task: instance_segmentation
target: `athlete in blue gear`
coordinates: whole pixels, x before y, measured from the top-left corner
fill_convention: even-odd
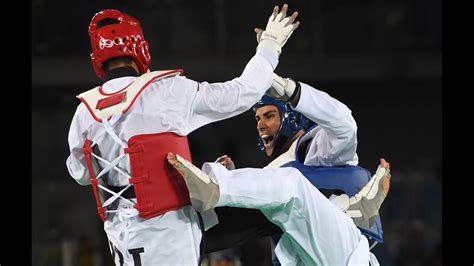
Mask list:
[[[168,159],[183,175],[187,184],[193,206],[202,212],[216,207],[224,206],[259,209],[267,219],[278,226],[283,233],[278,240],[275,253],[282,264],[300,264],[315,265],[367,263],[376,259],[370,253],[366,236],[382,242],[382,234],[378,216],[378,210],[388,192],[390,175],[388,163],[381,159],[381,165],[371,179],[367,170],[357,166],[358,160],[356,152],[357,142],[356,133],[357,127],[348,107],[325,93],[306,84],[287,79],[274,75],[272,88],[268,93],[281,100],[273,101],[265,96],[254,108],[256,113],[257,127],[265,153],[275,159],[264,169],[252,169],[248,168],[229,171],[219,164],[206,163],[203,167],[204,173],[178,156],[170,154]],[[317,123],[304,132],[309,123],[307,118]],[[327,199],[332,196],[331,202]]]

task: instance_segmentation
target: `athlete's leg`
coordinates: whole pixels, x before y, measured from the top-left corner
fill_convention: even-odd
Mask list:
[[[265,169],[258,169],[248,168],[229,171],[220,164],[204,164],[202,172],[194,166],[191,166],[178,157],[172,158],[172,155],[168,160],[181,172],[185,172],[184,177],[190,193],[197,197],[201,194],[206,194],[206,185],[210,191],[216,191],[216,186],[219,195],[218,200],[212,200],[216,204],[198,204],[202,206],[224,206],[260,209],[270,221],[278,225],[287,236],[285,239],[291,242],[292,247],[306,265],[320,265],[347,264],[350,257],[361,241],[366,240],[360,233],[350,218],[333,204],[323,195],[297,170],[293,168]],[[210,198],[204,195],[201,200],[202,202]],[[368,247],[365,255],[368,262]]]

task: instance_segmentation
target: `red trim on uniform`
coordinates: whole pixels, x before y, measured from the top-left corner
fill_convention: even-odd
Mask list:
[[[102,221],[106,221],[107,215],[106,217],[105,208],[101,206],[103,205],[102,204],[99,197],[98,186],[98,181],[94,172],[91,162],[91,153],[87,151],[92,150],[91,144],[90,146],[90,141],[86,138],[84,142],[83,147],[84,152],[88,171],[90,176],[90,181],[92,186],[95,199],[99,215]]]
[[[156,79],[165,75],[166,75],[178,72],[181,73],[183,73],[183,69],[178,69],[176,70],[172,70],[156,76],[151,79],[146,83],[145,83],[132,100],[131,102],[126,109],[123,110],[123,113],[126,113],[133,104],[137,98],[141,93],[144,89],[148,87],[148,85]]]
[[[83,150],[86,155],[90,155],[92,152],[92,148],[89,144],[88,146],[84,146],[83,149]]]
[[[104,207],[100,206],[99,205],[98,210],[99,215],[104,222],[105,222],[107,217],[106,213],[106,209]]]
[[[123,91],[131,85],[134,81],[133,81],[128,84],[128,85],[121,89],[115,92],[110,93],[106,93],[102,88],[104,86],[100,86],[99,89],[99,93],[105,96],[109,96],[119,93]]]
[[[95,120],[100,123],[101,123],[101,119],[98,118],[95,114],[92,109],[87,102],[88,101],[85,101],[82,97],[78,96],[75,96],[82,101],[94,119]]]
[[[98,180],[95,178],[90,180],[91,184],[91,185],[96,186],[98,185]]]
[[[137,93],[128,106],[125,110],[122,110],[122,114],[128,111],[142,91],[152,82],[156,79],[164,75],[168,75],[169,74],[179,72],[181,76],[182,75],[184,71],[183,69],[179,69],[175,70],[172,70],[156,76],[151,79],[145,84],[142,87]],[[82,97],[78,96],[75,96],[79,99],[84,103],[86,107],[89,111],[94,119],[95,120],[100,123],[101,123],[102,120],[97,117],[90,106],[89,105]],[[111,116],[110,116],[106,119],[110,119]]]
[[[98,100],[96,107],[96,109],[100,109],[99,110],[110,106],[115,105],[124,101],[127,91],[124,91],[122,92],[109,97]]]

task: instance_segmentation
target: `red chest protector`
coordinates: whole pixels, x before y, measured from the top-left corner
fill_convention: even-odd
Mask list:
[[[173,152],[191,161],[191,157],[187,137],[168,132],[153,134],[136,135],[125,141],[120,139],[113,130],[113,126],[109,121],[114,116],[123,114],[128,110],[142,91],[153,81],[181,73],[182,70],[148,72],[141,76],[129,86],[113,94],[104,95],[97,87],[79,95],[78,98],[84,103],[95,120],[103,124],[108,134],[124,148],[124,154],[109,162],[94,153],[90,141],[86,139],[84,145],[84,152],[100,217],[105,222],[108,212],[113,212],[108,205],[119,198],[124,198],[120,195],[127,189],[134,189],[137,203],[132,206],[137,209],[141,217],[150,218],[190,204],[189,193],[182,177],[166,160],[166,152]],[[116,167],[122,159],[130,159],[131,173],[125,173],[129,178],[129,182],[134,188],[125,187],[122,191],[115,193],[108,189],[103,179],[107,171],[121,170]],[[95,159],[99,159],[108,166],[103,169],[98,169]],[[104,199],[98,189],[108,192],[112,197]]]
[[[179,136],[174,133],[159,133],[157,134],[151,134],[139,135],[131,137],[128,142],[129,146],[125,150],[130,158],[132,177],[129,181],[134,187],[137,200],[135,207],[143,218],[150,218],[155,216],[181,207],[190,204],[189,193],[184,180],[180,174],[167,162],[166,156],[167,152],[172,152],[191,159],[187,136]]]

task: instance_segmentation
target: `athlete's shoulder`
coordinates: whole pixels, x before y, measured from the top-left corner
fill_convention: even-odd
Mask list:
[[[138,78],[138,79],[153,80],[151,81],[167,79],[179,76],[181,76],[185,73],[183,69],[169,69],[167,70],[160,70],[152,71],[145,73]]]
[[[182,72],[178,75],[174,75],[162,80],[162,82],[167,83],[173,85],[171,86],[177,88],[186,89],[190,88],[194,89],[199,87],[199,82],[195,80],[191,79],[184,75],[184,72]]]

